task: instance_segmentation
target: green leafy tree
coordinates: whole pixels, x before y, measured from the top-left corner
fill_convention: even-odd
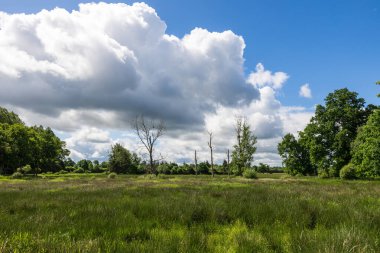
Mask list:
[[[37,126],[29,127],[24,124],[16,114],[0,107],[0,173],[10,174],[17,170],[16,169],[29,164],[36,175],[42,167],[46,171],[52,171],[54,172],[64,168],[64,161],[69,152],[65,147],[65,143],[58,138],[50,128],[45,128],[41,126]]]
[[[138,174],[140,173],[139,168],[140,163],[141,165],[141,159],[137,154],[133,152],[132,155],[131,160],[132,158],[132,164],[131,168],[130,173]]]
[[[352,145],[352,162],[357,169],[358,174],[362,177],[372,178],[376,177],[380,177],[380,109],[376,109],[373,113],[369,118],[366,124],[358,129],[358,133],[355,140]]]
[[[172,170],[171,172],[171,166],[166,162],[162,162],[158,167],[157,169],[158,173],[163,174],[171,174]]]
[[[207,160],[206,162],[202,162],[198,164],[198,173],[201,174],[210,174],[210,168],[211,166],[209,162]]]
[[[257,169],[257,172],[264,173],[269,173],[270,171],[270,166],[266,164],[260,163],[259,162],[259,166],[258,164],[256,171]]]
[[[102,170],[100,166],[100,164],[98,160],[95,160],[91,163],[93,164],[93,168],[92,168],[91,172],[96,173],[102,172]]]
[[[237,143],[234,147],[232,154],[232,166],[233,170],[236,175],[242,175],[245,168],[249,168],[251,166],[251,162],[253,162],[253,154],[255,153],[256,149],[257,138],[252,133],[249,126],[246,121],[241,117],[236,120],[236,129],[235,127],[236,133]]]
[[[376,84],[379,85],[380,85],[380,81],[377,81]],[[380,93],[376,95],[378,96],[379,97],[380,97]]]
[[[93,169],[93,164],[91,160],[83,159],[81,160],[79,160],[76,165],[77,167],[81,168],[86,172],[91,172]]]
[[[66,158],[68,159],[65,159],[64,163],[65,167],[75,167],[76,163],[70,158]]]
[[[14,172],[18,168],[28,164],[34,165],[35,162],[31,159],[36,159],[35,154],[38,147],[36,147],[36,143],[31,135],[32,132],[29,128],[22,124],[12,124],[14,125],[3,124],[2,127],[3,134],[6,136],[8,147],[8,154],[7,154],[3,165],[5,174],[10,174]]]
[[[109,168],[108,161],[103,161],[100,165],[100,166],[104,171],[104,169],[108,169]]]
[[[292,134],[289,133],[284,136],[282,140],[278,145],[278,151],[280,155],[283,160],[283,164],[285,165],[285,170],[288,174],[295,175],[299,174],[302,175],[307,175],[315,174],[315,171],[312,166],[310,161],[309,154],[308,150],[298,141],[296,139]]]
[[[227,160],[223,160],[223,162],[221,168],[221,173],[224,174],[228,174],[229,166],[228,162]]]
[[[54,133],[49,127],[45,128],[41,126],[35,126],[31,128],[34,133],[34,137],[29,140],[37,143],[35,145],[39,148],[36,148],[34,154],[39,159],[31,163],[37,168],[41,168],[42,172],[52,171],[53,172],[57,172],[65,168],[65,163],[66,157],[71,153],[66,148],[66,144],[57,137]]]
[[[116,144],[112,146],[111,151],[109,158],[109,162],[108,163],[110,172],[121,173],[131,173],[132,168],[133,170],[132,156],[130,152],[120,144],[116,142]]]
[[[358,93],[350,91],[346,88],[333,91],[325,98],[325,106],[317,105],[315,115],[300,135],[300,141],[309,149],[311,163],[318,168],[318,173],[323,173],[332,176],[339,176],[339,170],[351,160],[351,155],[350,151],[351,143],[356,137],[357,129],[365,123],[368,116],[373,107],[365,108],[365,102],[363,98],[358,98]]]
[[[6,108],[0,107],[0,124],[11,124],[9,125],[16,124],[24,124],[21,120],[18,115],[13,112],[9,112]]]

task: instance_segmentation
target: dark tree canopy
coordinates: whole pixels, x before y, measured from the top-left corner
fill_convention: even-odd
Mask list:
[[[135,164],[139,161],[136,155],[132,154],[125,148],[121,145],[121,144],[117,143],[116,144],[112,146],[108,164],[110,172],[121,173],[136,173],[138,164]]]

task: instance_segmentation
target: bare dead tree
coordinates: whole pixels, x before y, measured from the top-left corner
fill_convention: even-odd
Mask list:
[[[197,161],[197,151],[195,150],[194,154],[195,168],[195,174],[197,175],[198,174]]]
[[[230,153],[228,148],[227,151],[227,165],[228,173],[228,177],[230,177]]]
[[[214,177],[214,170],[213,157],[213,153],[212,138],[212,132],[208,132],[209,136],[209,140],[208,145],[210,149],[211,159],[211,169],[212,177]]]
[[[134,119],[133,126],[139,139],[146,149],[149,155],[149,172],[153,174],[157,174],[156,166],[154,158],[154,148],[157,141],[164,133],[165,129],[165,125],[163,121],[159,121],[151,120],[147,122],[143,116],[139,116]]]
[[[235,129],[238,145],[238,147],[241,147],[241,142],[242,130],[242,126],[244,122],[244,118],[241,116],[236,116],[236,124]]]

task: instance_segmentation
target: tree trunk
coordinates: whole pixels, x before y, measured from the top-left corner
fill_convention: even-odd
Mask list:
[[[230,153],[228,148],[227,153],[227,165],[228,173],[228,177],[230,177]]]
[[[211,167],[212,177],[214,177],[214,171],[213,156],[213,150],[212,146],[210,147],[211,151]]]
[[[198,174],[197,163],[197,154],[196,149],[194,154],[195,166],[195,174],[197,175]]]
[[[213,154],[212,139],[212,132],[208,132],[209,134],[209,140],[208,145],[210,149],[211,157],[211,169],[212,177],[214,177],[214,173],[213,158]]]

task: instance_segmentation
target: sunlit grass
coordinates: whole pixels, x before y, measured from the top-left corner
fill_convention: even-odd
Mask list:
[[[309,178],[289,178],[282,175],[259,175],[259,180],[250,180],[237,177],[217,176],[213,179],[209,176],[161,176],[153,178],[149,176],[119,176],[109,180],[106,175],[76,175],[67,174],[58,177],[52,175],[24,180],[12,180],[4,177],[0,178],[0,252],[216,252],[380,252],[380,181],[357,181],[325,180]]]

